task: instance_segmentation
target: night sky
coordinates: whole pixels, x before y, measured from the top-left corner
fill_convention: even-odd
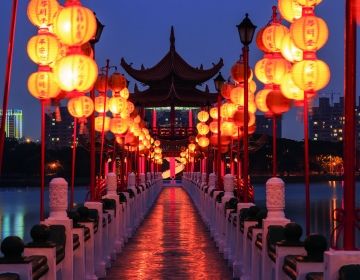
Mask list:
[[[96,47],[97,62],[99,66],[105,65],[106,57],[110,59],[112,65],[119,65],[122,56],[135,67],[139,68],[143,63],[145,67],[151,67],[161,59],[169,49],[169,37],[171,24],[175,27],[176,43],[176,49],[191,65],[196,66],[203,64],[204,68],[208,68],[222,56],[225,64],[222,70],[224,77],[228,77],[231,66],[239,57],[242,47],[235,26],[241,22],[247,12],[253,23],[259,27],[263,26],[270,20],[272,11],[271,7],[278,1],[262,0],[229,0],[225,1],[215,0],[133,0],[129,1],[115,0],[85,0],[81,2],[96,12],[98,17],[105,27],[101,40]],[[28,93],[26,85],[29,74],[36,71],[36,65],[27,57],[26,46],[28,39],[36,33],[36,28],[29,23],[26,14],[27,0],[19,0],[13,71],[9,108],[22,109],[24,114],[24,135],[39,139],[40,129],[40,109],[39,102]],[[317,95],[325,96],[333,92],[343,94],[344,6],[344,1],[336,0],[324,0],[316,9],[316,14],[326,20],[328,24],[330,35],[328,43],[318,53],[319,59],[325,60],[330,66],[332,76],[329,85]],[[0,12],[0,77],[1,103],[2,101],[8,36],[12,0],[1,1]],[[283,117],[283,137],[294,139],[303,139],[302,124],[298,117],[298,109],[293,109]],[[250,46],[250,65],[252,68],[262,55],[257,49],[253,42]],[[210,89],[214,91],[212,80],[209,84]],[[134,84],[130,78],[131,83],[129,89],[133,89]],[[334,95],[336,100],[339,95]]]

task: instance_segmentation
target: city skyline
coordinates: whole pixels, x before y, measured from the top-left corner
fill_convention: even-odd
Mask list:
[[[205,68],[211,67],[211,63],[222,57],[225,65],[222,70],[223,77],[228,77],[231,66],[238,58],[242,48],[235,25],[240,23],[247,11],[254,24],[258,26],[257,31],[271,19],[271,8],[278,1],[254,1],[242,3],[231,0],[226,6],[220,5],[216,0],[191,2],[187,0],[174,2],[169,2],[164,0],[153,3],[140,0],[122,3],[114,0],[100,1],[90,1],[82,1],[87,6],[96,12],[99,19],[105,26],[102,37],[96,48],[97,63],[101,68],[107,58],[124,73],[119,64],[122,56],[128,61],[134,63],[134,67],[139,68],[143,63],[146,68],[152,66],[168,51],[170,26],[174,25],[176,37],[176,48],[192,66],[199,66],[203,64]],[[30,73],[36,71],[36,67],[28,58],[26,52],[26,43],[31,36],[35,35],[36,31],[29,23],[26,16],[26,1],[20,1],[18,11],[13,73],[11,88],[9,108],[15,107],[23,108],[26,118],[24,122],[24,134],[33,138],[38,138],[40,133],[40,107],[38,101],[29,94],[26,87],[27,79]],[[325,47],[319,51],[318,56],[329,64],[331,71],[331,80],[328,86],[317,95],[321,96],[325,93],[338,92],[343,93],[343,46],[344,4],[340,1],[332,1],[323,1],[316,9],[316,14],[327,21],[330,33],[329,40]],[[11,1],[7,1],[2,7],[0,21],[0,61],[3,66],[0,70],[0,85],[4,84],[4,75],[11,6]],[[303,138],[302,129],[302,124],[296,117],[298,109],[294,108],[283,117],[283,137],[298,140]],[[250,46],[250,65],[252,68],[262,55],[253,42]],[[130,91],[134,86],[134,81],[128,77],[130,81]],[[209,83],[210,91],[214,91],[213,83]],[[260,4],[264,7],[260,10],[256,6]],[[258,82],[258,89],[262,88]]]

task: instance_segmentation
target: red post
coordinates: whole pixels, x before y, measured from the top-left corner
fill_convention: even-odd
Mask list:
[[[4,93],[3,99],[2,114],[1,120],[0,143],[0,175],[2,171],[3,161],[4,146],[5,138],[5,126],[7,114],[8,102],[9,97],[11,80],[12,64],[13,59],[14,43],[16,24],[17,8],[18,4],[18,0],[13,0],[12,9],[12,13],[9,38],[8,45],[7,60],[5,76]]]
[[[46,135],[45,128],[45,100],[40,100],[41,106],[41,151],[40,172],[40,221],[44,221],[45,217],[44,202],[45,179],[45,149],[46,145],[45,136]]]
[[[249,69],[248,65],[249,55],[249,47],[244,45],[243,49],[244,69],[244,135],[243,139],[244,151],[244,164],[243,169],[244,187],[244,191],[245,193],[244,198],[244,202],[248,202],[248,186],[249,182],[248,177],[249,160],[248,141],[248,124],[249,120],[248,109],[248,73]]]
[[[223,190],[223,186],[221,183],[221,166],[222,168],[221,161],[221,95],[219,91],[218,96],[217,104],[218,116],[218,135],[217,160],[217,166],[218,184],[218,188],[222,190]]]
[[[356,127],[356,118],[355,114],[356,98],[356,45],[357,35],[355,7],[355,1],[348,0],[346,1],[345,30],[345,71],[344,75],[345,79],[345,106],[344,110],[345,114],[344,152],[344,185],[343,202],[345,214],[344,229],[344,235],[343,242],[344,250],[355,250],[355,224],[356,219],[355,214],[355,200],[356,196],[355,181],[355,170],[356,164],[355,160],[356,150],[356,143],[355,139]]]
[[[276,117],[274,114],[272,117],[272,124],[273,142],[273,177],[276,177],[277,175],[277,132],[276,134],[277,126],[276,128],[277,122]]]
[[[308,108],[307,91],[304,91],[304,108],[303,106],[304,114],[304,165],[305,187],[306,209],[306,235],[310,235],[310,220],[311,216],[310,207],[310,188],[309,167],[309,145],[308,124]]]
[[[77,120],[78,119],[74,118],[73,138],[72,156],[71,175],[71,182],[70,201],[70,208],[73,208],[74,204],[74,188],[75,174],[76,156],[76,150],[77,128]]]

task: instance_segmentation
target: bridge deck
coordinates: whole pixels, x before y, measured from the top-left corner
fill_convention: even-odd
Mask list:
[[[192,203],[190,198],[182,188],[176,187],[165,187],[154,206],[132,239],[128,242],[123,251],[118,257],[110,270],[106,279],[224,279],[232,279],[232,273],[219,253],[206,228]]]

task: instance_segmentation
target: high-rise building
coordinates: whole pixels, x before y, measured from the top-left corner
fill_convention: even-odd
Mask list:
[[[67,107],[60,107],[61,121],[56,121],[55,114],[53,113],[46,113],[46,137],[47,137],[46,141],[48,148],[52,149],[57,148],[70,147],[72,143],[73,139],[72,140],[73,132],[73,124],[74,126],[73,118],[68,112]]]
[[[7,138],[21,139],[23,136],[23,114],[22,110],[16,109],[9,109],[8,111],[7,109],[6,121],[5,125],[6,137]],[[0,110],[0,116],[2,116],[2,110]]]
[[[273,135],[272,124],[272,118],[267,117],[263,115],[256,115],[256,129],[255,133],[258,134],[262,134],[266,135],[271,136]],[[281,138],[282,136],[282,119],[280,116],[277,120],[276,127],[276,134],[277,138]]]

